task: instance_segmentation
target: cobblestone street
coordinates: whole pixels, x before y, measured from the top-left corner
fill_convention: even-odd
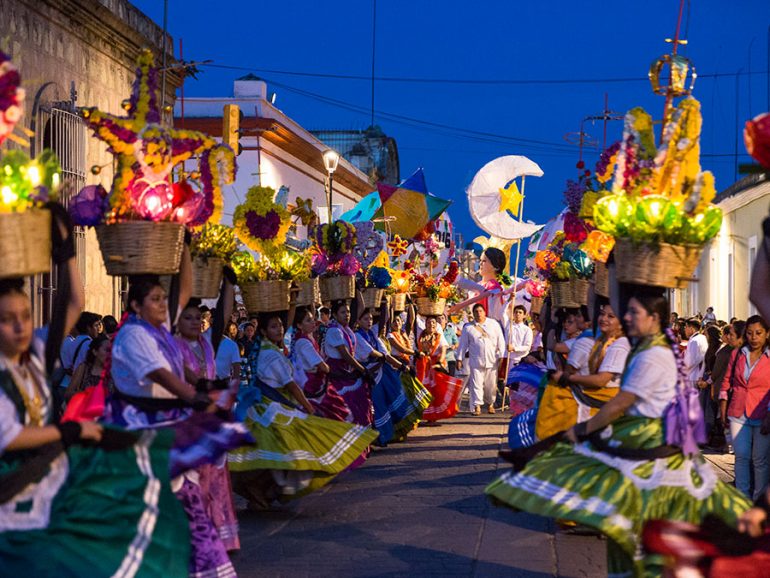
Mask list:
[[[240,510],[242,550],[235,557],[236,568],[242,577],[365,576],[482,576],[569,577],[605,575],[605,542],[600,538],[554,534],[553,521],[496,507],[484,497],[483,489],[507,463],[500,464],[496,455],[505,439],[509,415],[474,417],[463,415],[431,427],[421,427],[404,443],[377,450],[363,467],[342,476],[324,490],[279,509],[258,513]]]

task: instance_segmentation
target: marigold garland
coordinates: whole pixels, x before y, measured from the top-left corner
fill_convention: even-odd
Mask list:
[[[233,224],[237,236],[248,248],[263,254],[268,254],[283,246],[291,223],[291,214],[281,205],[274,202],[275,190],[269,187],[252,186],[248,191],[244,202],[236,207],[233,218]]]

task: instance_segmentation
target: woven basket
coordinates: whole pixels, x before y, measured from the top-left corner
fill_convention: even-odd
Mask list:
[[[530,307],[530,313],[534,314],[538,314],[541,312],[544,301],[543,297],[532,297]]]
[[[609,270],[606,264],[598,262],[595,262],[594,269],[594,282],[595,286],[594,291],[597,295],[609,298],[610,297]]]
[[[661,242],[657,247],[645,244],[635,245],[628,239],[618,239],[615,248],[615,258],[618,282],[683,289],[693,278],[694,272],[698,264],[701,252],[701,247],[686,245],[672,245]]]
[[[289,305],[291,281],[275,280],[270,281],[260,281],[241,284],[241,291],[245,308],[251,313],[282,311],[289,310]]]
[[[395,312],[401,312],[406,310],[406,303],[407,293],[396,293],[392,297],[393,308]]]
[[[46,210],[31,210],[20,213],[0,214],[0,253],[2,257],[0,261],[0,278],[21,277],[49,271],[51,267],[51,213]]]
[[[571,278],[569,281],[571,288],[573,301],[574,301],[580,305],[588,305],[588,300],[590,285],[590,279]]]
[[[295,284],[300,289],[296,299],[297,306],[314,306],[322,301],[321,296],[318,277]]]
[[[206,258],[198,256],[192,259],[192,274],[193,278],[192,297],[203,299],[210,299],[218,297],[222,281],[224,263],[223,259],[216,257],[210,257]]]
[[[337,277],[320,278],[320,290],[323,302],[327,302],[351,299],[355,297],[355,276],[335,276]]]
[[[366,288],[362,290],[362,295],[365,309],[366,308],[378,310],[380,307],[382,299],[384,295],[385,291],[384,289],[370,288]]]
[[[440,297],[437,301],[433,301],[426,297],[416,298],[417,313],[423,316],[437,316],[444,313],[446,305],[446,299]]]
[[[551,284],[552,305],[557,308],[576,308],[588,303],[588,290],[590,285],[588,280],[572,278],[566,281],[553,281]]]
[[[112,276],[147,274],[169,275],[178,273],[183,248],[184,226],[179,223],[142,221],[129,221],[108,225],[102,225],[95,228],[107,273]]]

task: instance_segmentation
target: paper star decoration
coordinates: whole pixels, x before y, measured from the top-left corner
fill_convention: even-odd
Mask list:
[[[408,241],[406,240],[402,240],[399,235],[395,235],[392,241],[387,243],[387,247],[391,250],[391,254],[393,258],[397,258],[407,253]]]
[[[524,196],[520,193],[515,181],[512,181],[507,187],[499,189],[501,201],[500,206],[500,211],[508,211],[515,216],[518,217],[519,213],[519,208]]]
[[[160,125],[159,90],[152,52],[144,49],[138,58],[136,76],[131,97],[122,104],[127,116],[112,115],[95,108],[81,108],[80,113],[97,138],[105,142],[117,161],[117,169],[110,194],[111,220],[118,220],[142,218],[152,220],[175,220],[194,225],[202,224],[209,219],[218,220],[222,209],[221,184],[234,182],[235,166],[233,151],[204,133],[168,128]],[[170,183],[170,175],[173,167],[194,156],[199,156],[203,201],[195,210],[195,214],[184,212],[182,206],[174,207]]]

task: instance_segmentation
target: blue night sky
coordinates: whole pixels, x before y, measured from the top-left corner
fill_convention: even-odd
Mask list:
[[[476,171],[498,155],[526,155],[542,167],[544,178],[528,180],[525,218],[541,223],[559,212],[565,180],[576,175],[577,147],[564,141],[564,134],[578,131],[583,117],[601,114],[607,91],[611,110],[621,113],[641,105],[659,119],[664,98],[653,95],[646,77],[650,63],[671,48],[663,39],[674,36],[679,0],[649,0],[645,2],[565,1],[508,2],[500,0],[380,0],[377,4],[376,49],[376,87],[375,120],[399,145],[402,179],[422,165],[431,193],[455,201],[449,211],[455,226],[468,240],[480,233],[468,214],[465,190]],[[184,60],[214,60],[197,79],[186,81],[186,96],[231,96],[233,79],[250,71],[268,80],[268,91],[277,93],[276,105],[308,129],[359,129],[370,125],[371,83],[372,1],[363,0],[256,2],[248,0],[169,0],[169,30],[176,42],[184,41]],[[740,132],[746,119],[768,110],[768,34],[770,7],[768,0],[689,0],[685,5],[681,35],[690,42],[679,50],[693,61],[699,75],[694,94],[703,108],[702,165],[715,173],[719,191],[735,180],[737,138],[738,162],[748,163]],[[134,0],[134,4],[160,24],[164,13],[162,0]],[[501,81],[485,83],[416,82],[384,78]],[[622,122],[609,123],[607,145],[621,137]],[[586,131],[601,144],[603,125],[586,123]],[[350,79],[290,74],[284,72],[367,77]],[[600,151],[588,148],[584,157],[591,168]],[[581,80],[589,82],[545,83],[541,80]]]

